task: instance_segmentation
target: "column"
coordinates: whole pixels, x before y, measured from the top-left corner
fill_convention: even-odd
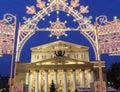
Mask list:
[[[92,69],[90,72],[90,83],[94,82],[94,71]]]
[[[39,92],[41,92],[41,71],[39,71]]]
[[[73,92],[75,91],[76,87],[76,73],[74,69],[73,71]]]
[[[54,77],[55,79],[54,80],[55,86],[57,89],[57,70],[54,70]]]
[[[84,88],[85,88],[85,73],[83,69],[81,72],[81,87]]]
[[[63,71],[64,75],[64,92],[67,92],[67,81],[66,74],[66,70]]]
[[[29,72],[29,81],[28,88],[28,92],[33,92],[31,91],[32,89],[32,72]]]
[[[26,74],[26,80],[25,84],[28,85],[29,85],[30,79],[29,80],[30,76],[30,71],[27,71]]]
[[[39,92],[39,71],[37,69],[36,73],[35,84],[35,92]]]
[[[45,74],[45,92],[48,92],[48,71],[46,69]]]

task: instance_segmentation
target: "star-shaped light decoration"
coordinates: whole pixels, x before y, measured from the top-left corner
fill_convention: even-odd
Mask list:
[[[58,17],[56,22],[50,22],[51,25],[49,29],[51,33],[49,36],[52,37],[53,35],[57,36],[57,39],[59,39],[59,37],[63,35],[66,36],[68,35],[64,32],[68,29],[67,28],[65,25],[66,21],[64,22],[60,22],[59,18]]]

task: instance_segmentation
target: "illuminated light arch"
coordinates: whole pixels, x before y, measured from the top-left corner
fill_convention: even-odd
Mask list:
[[[93,48],[95,55],[95,59],[97,59],[97,53],[95,45],[95,41],[92,41],[90,36],[91,35],[88,35],[92,32],[87,33],[89,34],[85,33],[81,32],[82,36],[83,34],[91,44]],[[94,40],[95,36],[96,35],[93,36],[92,34],[91,37],[92,35]],[[91,33],[94,34],[94,32]]]
[[[88,17],[82,17],[84,16],[72,7],[68,6],[61,0],[53,0],[52,4],[51,2],[49,6],[44,8],[37,13],[35,13],[35,14],[32,18],[28,18],[24,23],[25,24],[20,25],[19,28],[18,40],[17,49],[16,53],[17,53],[16,57],[16,61],[19,61],[20,57],[20,54],[23,47],[26,42],[35,32],[36,31],[46,31],[50,30],[46,28],[44,29],[39,29],[37,26],[38,22],[47,15],[52,12],[57,11],[62,11],[67,13],[73,16],[78,23],[79,25],[78,27],[74,29],[70,28],[71,29],[66,29],[66,31],[77,31],[79,30],[88,40],[91,44],[93,48],[95,53],[95,57],[97,58],[96,52],[95,39],[95,35],[94,31],[95,31],[94,27],[91,23],[91,17],[87,18]]]

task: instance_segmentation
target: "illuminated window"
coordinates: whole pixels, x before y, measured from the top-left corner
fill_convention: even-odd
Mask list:
[[[37,61],[39,58],[39,54],[37,57]]]
[[[76,60],[78,58],[78,54],[75,54],[74,57]]]
[[[46,59],[46,55],[44,55],[43,54],[42,59]]]

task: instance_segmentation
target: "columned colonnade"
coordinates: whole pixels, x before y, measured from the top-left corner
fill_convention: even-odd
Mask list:
[[[41,85],[41,79],[42,75],[40,74],[40,70],[36,70],[35,73],[36,71],[35,76],[35,82],[34,83],[35,87],[34,92],[41,92],[41,87],[42,83]],[[81,71],[79,75],[80,79],[80,83],[79,87],[82,88],[86,88],[85,77],[85,73],[84,69],[82,70]],[[63,85],[64,89],[63,87],[63,92],[68,92],[67,79],[67,70],[63,70],[63,83],[64,81]],[[32,92],[32,85],[31,81],[32,81],[30,77],[31,77],[31,73],[32,72],[28,71],[26,73],[26,84],[29,85],[28,89],[30,90],[27,92]],[[72,71],[72,77],[74,78],[70,79],[74,82],[72,84],[73,86],[73,92],[75,90],[77,85],[76,76],[76,71],[74,68]],[[48,85],[48,70],[44,70],[45,74],[45,81],[44,92],[48,92],[48,88],[49,90]],[[57,89],[58,87],[58,79],[57,74],[58,76],[58,71],[56,70],[54,70],[54,74],[53,78],[54,76],[54,82]],[[92,70],[91,69],[89,74],[90,76],[90,82],[93,82],[94,80],[94,71]]]

